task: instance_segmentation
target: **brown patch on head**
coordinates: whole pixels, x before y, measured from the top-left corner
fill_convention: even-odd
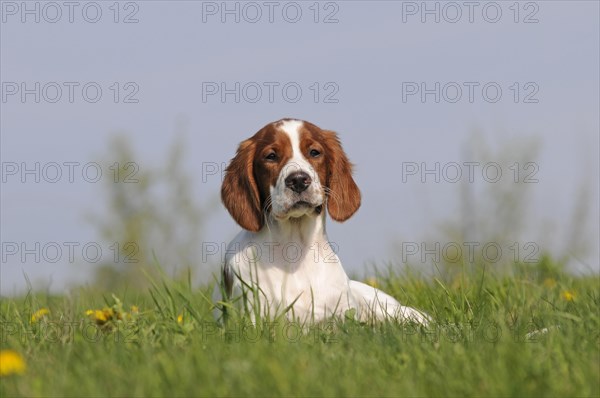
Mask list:
[[[264,225],[264,212],[270,211],[270,187],[275,185],[280,172],[284,165],[292,156],[291,143],[288,136],[282,131],[278,129],[278,121],[265,126],[250,138],[242,142],[238,148],[236,155],[232,160],[227,168],[221,191],[222,202],[236,222],[243,228],[255,232],[259,231]]]
[[[326,187],[327,203],[327,208],[333,220],[342,222],[351,217],[358,209],[361,203],[361,196],[360,191],[352,177],[352,166],[341,145],[339,138],[335,132],[321,129],[312,123],[305,122],[300,131],[300,147],[302,154],[311,164],[319,176],[321,183]]]
[[[283,167],[292,156],[292,149],[291,142],[286,133],[278,129],[277,125],[271,124],[262,129],[257,135],[257,151],[254,160],[254,171],[257,181],[261,201],[267,205],[266,211],[270,208],[270,187],[274,187],[281,171]]]
[[[323,130],[316,126],[305,121],[299,132],[299,143],[301,154],[311,165],[317,174],[322,185],[327,187],[327,173],[328,169],[327,164],[327,156],[324,141]]]

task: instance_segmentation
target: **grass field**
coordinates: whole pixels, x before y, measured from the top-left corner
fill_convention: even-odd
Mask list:
[[[479,267],[476,272],[426,279],[385,273],[372,281],[407,305],[423,309],[436,320],[427,330],[391,322],[376,325],[360,324],[348,316],[344,322],[332,321],[306,328],[279,320],[264,321],[254,326],[242,318],[232,320],[224,327],[213,321],[209,289],[191,289],[188,283],[159,279],[148,292],[96,292],[92,288],[77,290],[61,297],[32,293],[23,298],[2,298],[0,307],[1,339],[0,396],[274,396],[600,396],[600,280],[598,276],[574,277],[563,273],[547,259],[535,266],[515,265],[511,273],[493,273],[489,267]]]

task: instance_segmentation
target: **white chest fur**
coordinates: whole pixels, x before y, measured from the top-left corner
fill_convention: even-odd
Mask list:
[[[318,321],[334,315],[343,314],[348,308],[355,308],[357,304],[351,291],[348,278],[334,249],[319,228],[311,230],[282,231],[275,226],[270,226],[257,233],[243,231],[230,243],[226,256],[226,268],[233,273],[232,298],[245,293],[250,307],[259,306],[261,315],[273,318],[285,312],[287,319],[301,321]]]

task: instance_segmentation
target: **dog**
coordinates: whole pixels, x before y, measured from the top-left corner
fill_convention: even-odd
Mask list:
[[[364,322],[389,319],[426,325],[430,317],[415,309],[403,306],[391,296],[369,285],[349,279],[326,233],[325,224],[327,211],[333,220],[342,222],[350,218],[361,206],[361,193],[352,176],[352,165],[342,148],[338,135],[332,131],[324,130],[309,122],[295,119],[283,119],[266,125],[250,138],[240,144],[234,157],[226,169],[221,190],[222,202],[232,217],[243,229],[228,246],[221,274],[221,289],[224,301],[241,301],[252,316],[278,317],[284,314],[288,320],[303,322],[317,322],[334,317],[348,317],[348,309],[358,321]]]

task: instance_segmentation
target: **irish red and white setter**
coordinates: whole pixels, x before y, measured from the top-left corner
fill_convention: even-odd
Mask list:
[[[357,318],[362,321],[389,319],[427,324],[428,316],[419,311],[402,305],[391,296],[371,286],[349,279],[325,231],[326,213],[335,221],[342,222],[351,217],[361,205],[361,193],[352,176],[352,165],[343,150],[337,134],[305,121],[290,119],[282,119],[265,126],[251,137],[240,144],[236,154],[227,168],[221,191],[222,201],[233,218],[243,229],[229,245],[222,271],[222,290],[230,301],[243,296],[247,307],[254,314],[259,313],[273,318],[285,312],[287,318],[296,321],[319,321],[334,316],[343,316],[348,309],[355,309]]]

